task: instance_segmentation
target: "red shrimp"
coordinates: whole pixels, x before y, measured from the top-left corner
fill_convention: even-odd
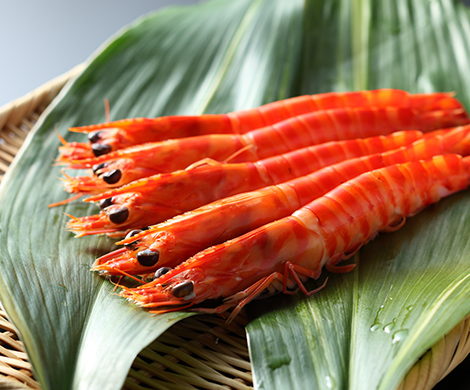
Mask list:
[[[100,201],[101,210],[100,214],[72,219],[66,227],[80,236],[103,233],[113,233],[152,225],[222,198],[283,182],[312,172],[329,165],[355,157],[387,151],[409,144],[423,136],[419,131],[394,132],[392,135],[342,141],[334,141],[301,149],[255,162],[232,164],[209,163],[205,165],[199,165],[192,169],[183,170],[141,179],[124,186],[84,200],[87,201]],[[438,135],[440,130],[427,134],[427,136]]]
[[[172,270],[151,282],[134,289],[124,288],[121,295],[141,306],[159,312],[184,309],[211,299],[224,299],[223,303],[215,308],[197,307],[192,310],[217,314],[235,307],[228,319],[229,323],[244,306],[266,289],[291,293],[296,284],[304,294],[310,295],[323,287],[308,292],[301,279],[309,278],[318,279],[324,266],[333,272],[348,272],[354,265],[337,266],[339,262],[376,236],[380,231],[397,229],[403,225],[406,217],[414,215],[427,206],[438,201],[444,197],[466,188],[470,179],[470,157],[463,158],[458,155],[445,155],[423,160],[394,165],[363,174],[343,184],[285,218],[263,226],[235,239],[204,250]]]
[[[120,249],[102,257],[95,262],[93,270],[99,270],[111,274],[148,274],[162,267],[174,267],[187,258],[208,247],[236,237],[265,224],[290,215],[296,210],[345,182],[363,173],[395,164],[429,158],[443,153],[452,152],[463,154],[470,154],[470,142],[466,139],[470,132],[470,125],[447,134],[417,141],[410,146],[387,152],[351,159],[322,169],[312,174],[270,187],[220,200],[172,219],[143,232],[136,230],[130,233],[122,243],[126,244],[126,248]]]
[[[152,142],[210,134],[242,134],[262,127],[269,126],[292,117],[320,110],[353,107],[373,107],[384,108],[390,106],[415,109],[422,112],[440,110],[464,109],[461,103],[449,93],[437,93],[412,95],[404,91],[387,89],[369,91],[334,93],[301,96],[272,103],[253,109],[234,112],[227,114],[192,116],[170,116],[151,119],[143,118],[127,119],[96,125],[70,128],[74,132],[88,133],[89,143],[73,142],[69,143],[62,139],[63,146],[59,148],[60,152],[59,161],[66,162],[74,160],[90,158],[138,144]]]
[[[185,168],[204,158],[210,158],[219,161],[223,161],[229,158],[231,162],[240,162],[255,161],[304,147],[336,140],[360,138],[389,134],[395,131],[406,130],[417,130],[428,131],[468,123],[468,118],[452,111],[434,111],[427,113],[420,113],[409,109],[397,108],[346,108],[320,111],[291,118],[277,124],[240,135],[206,135],[139,145],[91,159],[72,162],[68,167],[73,169],[92,168],[94,175],[90,177],[66,178],[65,183],[66,191],[82,193],[89,192],[94,193],[118,187],[140,178]]]

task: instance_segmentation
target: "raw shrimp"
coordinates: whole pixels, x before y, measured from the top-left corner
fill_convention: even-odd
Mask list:
[[[208,134],[242,134],[255,129],[271,125],[291,117],[320,110],[350,107],[375,107],[382,108],[390,106],[415,109],[422,112],[440,110],[464,109],[461,103],[449,93],[413,94],[404,91],[387,89],[369,91],[334,93],[301,96],[272,103],[253,109],[234,112],[227,114],[192,116],[170,116],[151,119],[143,118],[127,119],[90,126],[74,127],[69,130],[76,132],[88,133],[89,143],[73,142],[69,143],[62,139],[63,146],[59,148],[60,154],[58,160],[63,162],[94,157],[131,146],[143,143],[162,141],[168,139],[182,138]]]
[[[90,177],[65,178],[65,189],[70,192],[87,193],[98,193],[110,188],[115,188],[140,178],[185,168],[204,158],[210,158],[219,161],[241,162],[254,161],[301,148],[330,141],[360,138],[389,134],[401,130],[417,130],[428,131],[468,123],[468,118],[451,111],[435,111],[424,113],[402,108],[346,108],[320,111],[291,118],[277,124],[240,135],[206,135],[146,144],[132,147],[91,159],[72,162],[68,168],[76,169],[91,168],[94,174]]]
[[[217,163],[199,164],[194,168],[141,179],[124,186],[84,200],[99,201],[102,209],[100,214],[72,219],[66,227],[79,236],[102,233],[113,233],[156,224],[184,212],[189,211],[219,199],[279,183],[308,174],[326,166],[355,157],[387,151],[409,144],[424,136],[418,131],[393,132],[393,135],[351,140],[330,142],[301,149],[283,155],[271,157],[254,163],[223,164]],[[440,130],[425,135],[430,137],[439,134]]]
[[[339,186],[327,194],[295,212],[290,216],[263,226],[235,239],[204,250],[172,270],[149,283],[134,289],[124,288],[120,295],[144,307],[159,312],[188,308],[209,299],[224,299],[223,303],[215,308],[199,307],[192,310],[203,312],[223,312],[235,306],[227,321],[232,320],[242,308],[266,289],[291,293],[296,284],[307,296],[319,290],[307,291],[301,279],[307,278],[318,279],[323,267],[336,272],[349,272],[355,265],[337,266],[343,257],[358,250],[361,246],[375,237],[378,232],[401,227],[406,217],[414,215],[426,206],[467,187],[470,177],[470,157],[462,158],[458,155],[443,155],[424,161],[417,161],[394,165],[366,173]]]
[[[110,274],[118,274],[122,271],[127,274],[147,274],[155,271],[161,267],[174,267],[187,258],[208,247],[236,237],[265,224],[290,215],[296,210],[345,182],[363,173],[395,164],[429,158],[446,152],[457,152],[461,154],[470,154],[470,142],[466,139],[470,132],[470,126],[443,135],[420,140],[407,147],[387,152],[352,159],[327,167],[309,175],[274,186],[220,200],[172,219],[142,232],[135,230],[123,241],[127,248],[123,248],[104,256],[96,261],[93,270],[100,270]]]

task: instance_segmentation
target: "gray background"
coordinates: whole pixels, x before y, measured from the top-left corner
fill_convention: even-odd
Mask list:
[[[184,5],[200,2],[196,0],[38,0],[0,0],[0,107],[9,102],[25,94],[83,62],[109,38],[125,25],[130,23],[140,16],[152,11],[171,5]]]
[[[121,28],[145,13],[172,5],[182,5],[200,2],[201,0],[41,0],[2,0],[0,4],[0,106],[20,97],[44,83],[65,72],[84,61],[110,37]],[[463,0],[469,5],[470,0]]]

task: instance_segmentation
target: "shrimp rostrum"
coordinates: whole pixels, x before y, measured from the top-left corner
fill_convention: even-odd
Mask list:
[[[423,160],[397,164],[365,173],[342,184],[326,194],[296,211],[292,215],[263,226],[237,238],[204,250],[151,282],[134,289],[124,288],[121,295],[143,307],[159,312],[191,308],[199,312],[220,313],[235,307],[227,321],[232,320],[243,307],[266,289],[292,293],[297,285],[305,295],[311,295],[322,287],[309,292],[302,282],[307,278],[318,279],[324,267],[333,272],[346,272],[351,270],[355,265],[337,265],[341,260],[375,237],[381,231],[395,230],[402,226],[407,216],[412,216],[425,207],[453,193],[467,188],[470,177],[470,158],[451,154]],[[204,308],[204,300],[223,299],[222,303],[216,308]]]

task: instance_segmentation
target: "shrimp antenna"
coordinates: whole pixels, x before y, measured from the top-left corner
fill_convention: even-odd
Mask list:
[[[108,124],[111,120],[110,119],[110,110],[109,99],[107,98],[104,99],[105,111],[105,119]]]
[[[123,277],[123,276],[122,274],[119,278],[118,282],[115,285],[114,290],[113,288],[113,292],[114,294],[119,286],[120,288],[120,283]]]
[[[248,145],[247,145],[236,152],[234,153],[226,159],[225,159],[224,163],[228,163],[233,159],[239,155],[250,149],[254,148],[254,145],[250,144]]]
[[[67,204],[71,202],[80,198],[80,197],[84,195],[82,193],[78,193],[72,197],[58,202],[49,204],[47,208],[51,208]],[[71,218],[75,218],[76,220],[76,216]]]
[[[63,146],[67,146],[68,144],[68,143],[65,139],[59,132],[57,129],[57,123],[54,128],[54,130],[61,143]]]
[[[128,273],[117,268],[112,270],[115,270],[122,274],[122,276],[126,276],[142,284],[145,284],[145,282],[138,278],[133,276]]]

